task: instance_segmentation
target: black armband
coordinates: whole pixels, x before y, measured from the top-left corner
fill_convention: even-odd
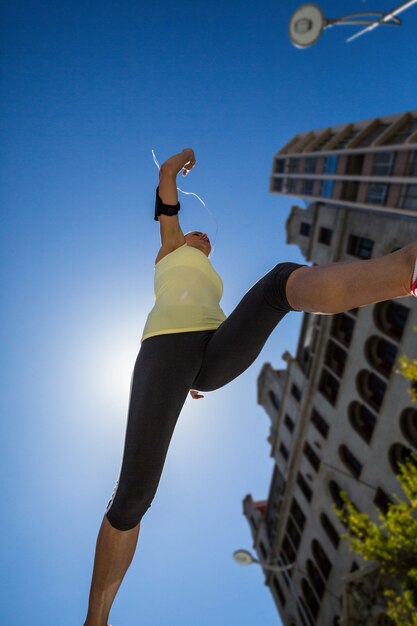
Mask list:
[[[180,209],[180,202],[178,201],[176,205],[170,205],[164,204],[159,196],[159,185],[156,189],[155,210],[155,215],[154,217],[155,221],[159,221],[158,216],[162,214],[170,216],[177,215]]]

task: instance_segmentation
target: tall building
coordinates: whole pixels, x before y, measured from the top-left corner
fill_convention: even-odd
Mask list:
[[[417,109],[410,112],[301,133],[292,138],[275,156],[270,184],[270,192],[300,197],[307,201],[331,202],[335,206],[355,209],[371,209],[376,212],[415,216],[417,211]]]
[[[303,314],[296,356],[284,352],[285,369],[275,369],[268,363],[263,366],[258,379],[258,403],[264,407],[271,421],[269,440],[274,465],[268,494],[264,500],[254,500],[249,493],[243,500],[243,509],[251,530],[254,546],[261,562],[295,566],[281,573],[264,568],[265,578],[285,626],[381,626],[389,623],[384,616],[383,580],[375,566],[349,550],[349,544],[340,537],[346,530],[332,509],[332,505],[343,506],[339,492],[345,491],[359,510],[378,523],[378,507],[385,512],[394,495],[405,498],[397,479],[398,465],[417,449],[417,412],[409,394],[409,382],[396,372],[396,362],[402,354],[417,356],[417,301],[413,298],[398,298],[331,316]],[[385,128],[377,135],[378,125],[372,121],[298,135],[274,157],[271,189],[277,180],[293,179],[295,188],[305,189],[299,172],[277,177],[279,167],[285,170],[290,159],[297,159],[303,178],[307,159],[315,159],[315,172],[309,174],[310,191],[317,194],[317,200],[305,209],[294,205],[287,221],[287,243],[298,244],[307,261],[317,264],[380,257],[417,239],[417,198],[411,199],[417,188],[416,167],[417,141],[415,115],[407,114],[381,118],[378,122]],[[321,176],[323,163],[330,155],[320,155],[333,147],[337,159],[333,179]],[[391,164],[384,174],[375,168],[382,163],[381,146],[395,154],[384,159]],[[356,190],[345,203],[341,198],[353,182]],[[333,191],[327,198],[323,195],[322,180]],[[355,137],[356,155],[345,152],[341,143],[350,151]],[[358,174],[345,173],[354,162],[358,168]],[[385,188],[374,195],[369,193],[373,185]],[[377,197],[385,202],[373,206],[369,199]]]

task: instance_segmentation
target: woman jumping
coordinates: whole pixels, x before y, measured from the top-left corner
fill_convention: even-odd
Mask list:
[[[113,601],[135,552],[142,518],[151,505],[157,490],[174,428],[189,391],[193,398],[201,398],[200,391],[213,391],[227,384],[241,374],[254,362],[272,331],[289,311],[300,311],[318,314],[331,315],[386,300],[417,295],[417,241],[381,258],[348,262],[340,262],[313,267],[287,262],[276,265],[249,290],[228,318],[219,306],[223,288],[222,282],[209,260],[211,245],[206,234],[196,230],[183,235],[178,218],[179,206],[176,179],[180,170],[185,177],[196,163],[193,150],[188,148],[170,158],[161,166],[155,204],[155,219],[160,223],[161,247],[155,260],[155,304],[147,318],[132,378],[124,448],[119,477],[108,505],[98,534],[87,616],[84,626],[106,626]]]

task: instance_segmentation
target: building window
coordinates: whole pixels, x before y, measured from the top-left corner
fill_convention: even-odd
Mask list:
[[[284,158],[279,158],[275,160],[275,164],[274,173],[282,173],[284,172],[284,168],[285,160]]]
[[[312,542],[312,552],[316,563],[324,577],[326,581],[330,574],[332,567],[331,563],[324,550],[318,540],[314,539]]]
[[[268,392],[268,396],[271,402],[275,409],[279,410],[280,406],[280,400],[278,396],[271,390]]]
[[[295,386],[294,382],[291,387],[291,394],[299,403],[301,400],[302,395],[300,390],[296,384]]]
[[[317,429],[321,435],[325,438],[327,438],[329,429],[329,427],[327,423],[324,419],[317,411],[314,407],[312,410],[311,417],[311,421]]]
[[[280,192],[282,191],[282,187],[283,179],[281,178],[274,178],[273,181],[273,191]]]
[[[346,250],[349,255],[357,257],[363,259],[370,259],[372,254],[373,244],[374,244],[373,240],[351,234],[348,241],[347,250]]]
[[[308,502],[310,502],[312,497],[312,491],[311,489],[299,471],[297,474],[297,479],[296,481],[302,492],[306,498]]]
[[[315,453],[313,449],[308,443],[309,442],[305,442],[303,452],[315,470],[318,472],[320,467],[320,460],[316,453]]]
[[[325,352],[324,362],[340,379],[343,375],[343,374],[347,358],[347,352],[339,346],[333,341],[329,340],[327,343],[326,354]]]
[[[295,497],[294,498],[293,496],[290,510],[290,514],[297,525],[301,532],[303,531],[306,519],[305,515],[304,514]]]
[[[400,416],[399,422],[401,431],[403,435],[408,441],[409,443],[417,449],[417,409],[409,407],[403,410]]]
[[[291,517],[289,517],[287,521],[286,532],[289,537],[294,548],[297,552],[301,539],[301,535],[299,531],[293,521]]]
[[[408,185],[403,185],[401,189],[400,201],[399,202],[401,208],[417,209],[417,184],[412,184]]]
[[[346,505],[342,499],[341,495],[341,491],[346,491],[346,489],[341,489],[337,482],[332,479],[329,483],[329,491],[333,502],[337,508],[342,510],[345,515],[349,513]],[[342,525],[346,528],[348,528],[348,524],[341,520],[339,520]],[[358,510],[356,506],[355,505],[355,509]],[[350,496],[348,500],[351,500]]]
[[[361,370],[358,374],[356,380],[357,389],[362,398],[377,412],[380,410],[383,401],[387,386],[386,383],[377,376],[369,371],[365,370]]]
[[[316,158],[312,157],[305,157],[304,160],[304,173],[310,174],[314,174],[316,169]]]
[[[391,300],[390,300],[377,303],[374,308],[374,321],[379,330],[396,340],[401,340],[403,333],[408,317],[410,309],[402,305]]]
[[[367,360],[371,366],[388,378],[391,375],[392,369],[396,359],[398,350],[394,344],[378,336],[374,335],[369,337],[365,345],[365,353]]]
[[[277,595],[283,608],[285,607],[286,602],[286,598],[279,584],[276,576],[274,576],[273,581],[273,585]]]
[[[322,394],[333,406],[336,404],[338,392],[340,384],[338,380],[326,369],[324,368],[321,373],[321,376],[319,384],[319,390]]]
[[[408,161],[407,165],[406,176],[413,177],[417,177],[417,152],[414,151],[409,153]]]
[[[332,234],[333,230],[324,227],[320,227],[318,239],[318,242],[326,245],[330,245],[331,244]]]
[[[282,549],[285,555],[286,559],[288,559],[288,563],[292,563],[295,559],[296,557],[296,553],[289,540],[287,536],[285,536],[283,541],[282,544]]]
[[[311,583],[319,599],[322,599],[325,589],[325,585],[323,580],[317,568],[311,559],[307,559],[306,566],[307,572]]]
[[[362,172],[365,156],[364,154],[353,154],[348,156],[347,161],[346,169],[344,174],[350,176],[355,176],[362,175]]]
[[[359,182],[357,181],[348,180],[343,183],[341,193],[341,199],[351,202],[357,202],[357,196],[359,188]]]
[[[307,606],[314,619],[316,619],[319,613],[320,605],[310,585],[304,577],[301,581],[301,587],[304,599]]]
[[[285,460],[287,461],[289,457],[289,452],[283,442],[282,441],[279,447],[279,451],[282,455]]]
[[[300,160],[296,158],[289,158],[288,163],[288,172],[286,173],[293,174],[298,173]]]
[[[351,341],[355,324],[355,321],[348,315],[341,313],[333,316],[332,324],[330,334],[340,342],[344,344],[347,348],[350,346]]]
[[[322,526],[334,547],[337,549],[340,542],[340,537],[338,533],[326,514],[321,512],[320,519]]]
[[[286,426],[290,433],[292,433],[294,429],[294,423],[288,414],[285,414],[284,425]]]
[[[373,501],[376,506],[386,515],[388,511],[390,504],[393,504],[393,502],[385,492],[380,488],[377,489],[377,490]]]
[[[313,179],[303,179],[302,184],[302,191],[301,193],[305,195],[310,195],[312,194],[314,181]]]
[[[354,477],[359,478],[363,468],[362,464],[358,460],[348,448],[345,444],[339,446],[339,455],[341,460],[351,473]]]
[[[369,183],[368,186],[367,196],[367,200],[370,204],[379,205],[384,205],[386,200],[388,185],[386,184],[375,184]]]
[[[343,500],[340,494],[342,490],[338,483],[333,480],[332,479],[329,483],[329,489],[331,497],[334,503],[337,507],[338,508],[342,508],[342,509],[346,508]]]
[[[320,182],[319,193],[319,197],[330,198],[332,197],[333,193],[334,181],[329,179],[330,180],[321,180]]]
[[[311,615],[311,614],[307,608],[306,604],[301,596],[298,596],[297,607],[298,614],[300,619],[300,626],[315,626],[315,619]]]
[[[392,172],[394,160],[394,152],[380,152],[374,154],[372,173],[372,175],[379,176],[390,176]]]
[[[349,403],[348,412],[349,421],[352,427],[361,437],[365,441],[369,444],[376,424],[376,418],[372,412],[364,405],[356,401]]]
[[[328,156],[324,157],[322,173],[325,174],[335,174],[337,170],[338,158],[337,154],[336,156]]]
[[[300,227],[299,234],[303,236],[308,237],[310,236],[311,228],[311,224],[310,224],[306,222],[301,222]]]
[[[296,192],[297,184],[298,181],[297,178],[289,178],[291,179],[286,179],[287,181],[288,192],[291,193]]]
[[[412,456],[411,458],[412,449],[408,448],[400,443],[396,443],[390,447],[388,456],[391,467],[395,474],[398,475],[399,473],[399,464],[403,464],[408,459],[414,463]]]

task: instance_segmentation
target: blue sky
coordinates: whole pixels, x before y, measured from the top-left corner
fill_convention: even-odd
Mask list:
[[[153,221],[153,199],[158,177],[151,153],[154,148],[160,162],[184,148],[194,147],[198,163],[180,188],[200,194],[220,224],[212,263],[225,282],[222,308],[228,315],[251,285],[279,261],[304,262],[297,247],[285,244],[285,222],[293,200],[268,193],[273,154],[297,132],[415,108],[417,87],[412,77],[417,8],[404,12],[402,28],[383,27],[347,45],[344,40],[355,31],[353,27],[332,27],[311,49],[299,50],[290,45],[287,33],[289,18],[301,2],[228,3],[107,0],[78,3],[18,0],[2,5],[1,144],[2,415],[2,548],[5,573],[1,588],[2,624],[21,626],[31,623],[66,626],[81,625],[85,618],[97,532],[120,469],[131,375],[147,313],[153,305],[153,265],[159,245],[158,225]],[[284,318],[251,368],[236,381],[199,401],[188,399],[174,434],[155,501],[143,521],[136,554],[113,606],[110,622],[113,626],[210,626],[280,625],[280,620],[259,566],[241,567],[231,557],[236,548],[253,549],[250,531],[242,512],[242,500],[248,492],[256,499],[267,498],[273,465],[267,440],[270,420],[256,402],[256,379],[264,361],[283,368],[283,350],[295,351],[302,314],[294,313]],[[195,198],[180,196],[182,228],[206,230],[212,238],[216,225]],[[392,2],[339,2],[321,1],[327,17],[367,9],[389,10]]]

